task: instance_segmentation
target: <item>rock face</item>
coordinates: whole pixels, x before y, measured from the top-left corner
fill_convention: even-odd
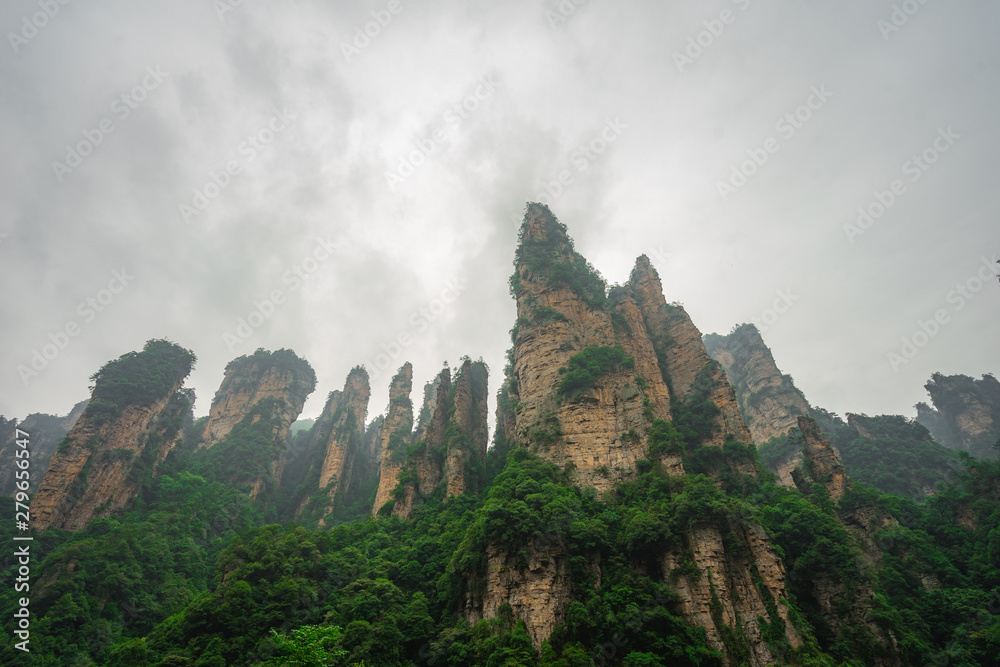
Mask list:
[[[236,425],[252,410],[253,406],[267,399],[273,399],[285,402],[290,425],[300,413],[306,399],[315,387],[315,376],[311,368],[289,350],[279,350],[273,353],[260,349],[251,355],[239,357],[227,365],[224,378],[213,400],[202,438],[202,446],[209,447],[225,439]]]
[[[333,511],[336,506],[350,503],[352,492],[363,488],[369,480],[373,480],[377,471],[373,464],[373,438],[366,437],[366,423],[370,390],[368,372],[361,367],[356,367],[348,374],[343,391],[332,391],[319,421],[317,444],[324,452],[318,467],[318,491],[301,502],[295,518],[300,520],[304,511],[308,510],[311,517],[321,526],[325,525],[325,517]]]
[[[848,511],[838,510],[837,519],[853,537],[862,555],[859,578],[848,586],[847,582],[835,580],[827,573],[816,573],[813,583],[812,597],[830,632],[836,634],[847,628],[864,628],[875,640],[880,652],[876,665],[901,665],[895,638],[885,632],[875,619],[875,594],[870,568],[876,565],[881,557],[881,550],[872,539],[877,529],[897,522],[878,508],[860,503]],[[791,472],[795,485],[804,493],[809,493],[814,483],[821,483],[833,502],[837,505],[851,486],[851,480],[845,471],[835,447],[825,439],[815,421],[808,417],[799,417],[797,426],[803,445],[801,454],[802,464]]]
[[[925,386],[932,400],[933,409],[923,403],[917,404],[917,421],[927,427],[936,441],[947,447],[967,452],[979,458],[995,458],[997,454],[993,446],[1000,438],[1000,383],[993,375],[987,374],[978,380],[962,375],[946,376],[936,372]]]
[[[797,426],[797,417],[810,414],[810,406],[801,391],[796,388],[790,376],[782,374],[776,365],[770,350],[764,343],[757,328],[751,324],[743,324],[728,335],[708,334],[704,340],[708,354],[721,364],[734,388],[741,413],[745,420],[755,444],[760,445],[774,437],[784,435]]]
[[[774,551],[763,528],[758,524],[732,520],[727,535],[737,537],[738,548],[728,547],[718,526],[709,524],[696,526],[684,539],[684,548],[671,550],[663,555],[662,568],[680,597],[680,610],[692,623],[705,628],[710,646],[730,658],[735,664],[737,652],[745,652],[744,660],[753,665],[769,665],[782,660],[782,656],[773,652],[762,632],[760,619],[783,626],[785,638],[793,650],[804,643],[789,621],[787,607],[777,601],[786,597],[784,567]]]
[[[289,428],[299,415],[307,397],[315,388],[315,373],[308,363],[289,350],[268,351],[259,349],[252,354],[239,357],[227,365],[224,379],[216,393],[202,436],[202,446],[209,450],[205,455],[218,466],[220,478],[243,486],[252,499],[256,499],[266,487],[271,495],[276,495],[289,454],[286,442]]]
[[[639,258],[627,284],[604,295],[604,282],[574,249],[565,229],[543,205],[528,205],[510,286],[517,302],[518,321],[512,333],[514,346],[508,376],[497,403],[498,446],[526,448],[546,460],[573,472],[575,482],[605,492],[617,482],[634,476],[636,461],[646,458],[653,425],[710,403],[715,427],[700,443],[701,447],[721,448],[728,440],[750,444],[752,438],[739,412],[735,395],[721,367],[708,356],[701,335],[681,306],[666,304],[657,274],[645,256]],[[786,597],[783,568],[759,523],[735,520],[724,538],[718,525],[698,525],[683,537],[684,547],[661,554],[659,567],[681,596],[679,604],[689,621],[705,628],[711,644],[736,662],[765,666],[779,660],[765,638],[765,627],[778,627],[793,648],[803,643],[778,601]],[[510,605],[515,617],[524,621],[537,646],[561,619],[573,593],[561,544],[546,541],[513,558],[504,544],[488,545],[484,590],[467,598],[463,613],[470,622],[494,615],[504,605]],[[669,474],[685,474],[680,453],[658,455]],[[754,462],[732,461],[720,455],[733,472],[756,476]],[[595,554],[591,562],[599,583],[601,570]],[[743,638],[739,648],[728,641],[734,635]],[[691,573],[690,554],[701,576]]]
[[[666,303],[659,279],[645,255],[638,259],[629,284],[634,286],[656,351],[665,375],[670,381],[670,394],[674,401],[688,399],[703,387],[709,387],[707,397],[718,409],[715,433],[705,444],[711,446],[723,446],[728,436],[739,442],[748,443],[752,441],[751,435],[739,411],[735,393],[720,365],[714,362],[708,354],[700,332],[681,305]]]
[[[566,619],[564,612],[567,600],[571,599],[572,583],[566,556],[559,544],[545,540],[531,544],[527,564],[523,568],[517,564],[517,556],[500,545],[489,545],[486,555],[487,564],[485,588],[488,593],[482,600],[468,599],[464,615],[473,624],[483,619],[496,617],[502,604],[510,605],[514,617],[523,619],[528,632],[537,647],[549,636],[556,625]]]
[[[413,424],[413,411],[410,396],[412,388],[412,365],[407,361],[392,379],[389,394],[389,404],[380,436],[381,459],[379,481],[372,512],[373,516],[378,516],[381,509],[394,499],[393,493],[398,484],[397,479],[405,461],[405,449],[409,443]]]
[[[165,456],[180,440],[182,426],[193,405],[193,391],[180,389],[183,381],[190,371],[194,358],[191,353],[166,341],[149,341],[142,352],[128,354],[104,366],[95,377],[95,384],[91,400],[53,456],[32,500],[32,526],[41,530],[53,527],[71,530],[83,529],[92,518],[109,516],[129,506],[141,487]],[[147,376],[151,372],[157,372],[159,384],[152,386]],[[122,386],[139,387],[123,393]]]
[[[34,413],[17,423],[16,427],[29,434],[29,444],[31,463],[28,493],[34,493],[57,447],[85,410],[88,401],[83,401],[74,406],[68,415],[61,417],[39,413]],[[15,424],[13,420],[8,421],[0,417],[0,496],[12,496],[15,491],[15,453],[16,449]]]
[[[646,455],[648,426],[652,419],[670,419],[670,399],[640,305],[642,287],[632,283],[614,292],[611,304],[606,303],[603,280],[594,274],[584,258],[575,252],[564,227],[541,205],[531,204],[523,226],[513,282],[518,318],[513,337],[514,341],[512,395],[516,395],[514,442],[561,466],[571,465],[580,483],[606,492],[618,481],[634,474],[635,462]],[[589,388],[569,394],[560,388],[574,356],[596,349],[606,350],[618,346],[633,362],[607,369]]]
[[[832,444],[825,439],[815,421],[808,417],[800,416],[796,422],[804,440],[803,455],[806,469],[801,482],[795,481],[803,492],[808,492],[808,483],[815,482],[822,483],[833,502],[838,503],[850,486],[850,480],[845,471],[838,454]]]
[[[416,503],[423,497],[431,495],[443,484],[445,497],[479,491],[485,467],[487,440],[487,372],[485,363],[464,358],[453,383],[450,369],[446,367],[433,382],[426,386],[420,421],[412,434],[402,430],[402,425],[412,422],[412,409],[409,402],[409,385],[397,387],[395,378],[391,389],[390,412],[383,430],[381,476],[373,512],[377,515],[388,503],[392,502],[392,513],[405,519],[410,517]],[[389,432],[394,403],[411,411],[398,411],[399,428]],[[410,372],[408,364],[400,372]]]

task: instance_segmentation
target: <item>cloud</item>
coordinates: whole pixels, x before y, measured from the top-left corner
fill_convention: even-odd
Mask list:
[[[0,413],[22,417],[33,411],[64,413],[87,393],[88,376],[106,362],[154,337],[167,337],[192,349],[200,359],[191,379],[204,414],[231,357],[257,348],[293,348],[314,364],[320,382],[304,413],[314,417],[353,365],[373,360],[402,333],[411,340],[390,363],[414,362],[416,386],[465,354],[488,361],[497,388],[515,310],[506,289],[516,239],[515,218],[528,200],[548,199],[582,251],[611,282],[624,282],[637,254],[653,255],[668,299],[682,301],[703,332],[722,331],[765,314],[780,289],[799,297],[764,333],[779,363],[814,402],[833,410],[910,414],[931,372],[996,373],[995,320],[1000,290],[989,284],[896,374],[887,357],[988,254],[1000,252],[994,179],[1000,138],[994,122],[999,48],[988,32],[1000,10],[984,0],[962,8],[929,3],[885,40],[878,24],[894,11],[889,1],[850,8],[823,2],[791,7],[721,0],[707,4],[586,2],[558,21],[559,2],[467,3],[402,1],[388,23],[378,0],[354,6],[305,0],[280,6],[248,0],[219,15],[211,3],[187,1],[152,7],[122,2],[66,4],[27,42],[0,55],[0,138],[7,149],[0,167],[0,274],[3,296],[0,318]],[[843,229],[947,125],[963,136],[873,226],[850,244]],[[720,199],[716,185],[771,136],[781,145],[730,198]],[[276,289],[287,298],[234,351],[223,338]],[[81,329],[26,386],[17,371],[71,322]],[[788,138],[775,125],[806,102],[817,85],[834,95]],[[115,126],[61,182],[51,165],[94,135],[105,119]],[[124,268],[136,278],[91,318],[78,310]],[[0,7],[0,26],[16,33],[39,6],[19,0]],[[311,257],[320,239],[335,247],[294,290],[286,275]],[[382,24],[349,62],[343,47],[380,16]],[[465,286],[433,319],[423,315],[456,279]],[[387,404],[388,370],[373,381],[372,415]],[[700,54],[679,72],[674,55],[701,39]],[[133,96],[151,67],[167,73],[157,85]],[[193,206],[200,191],[207,205],[185,221],[180,206]],[[617,118],[625,127],[610,141],[601,134]],[[387,176],[406,164],[408,174],[393,188]],[[275,115],[292,116],[276,131]],[[487,95],[483,80],[499,82]]]

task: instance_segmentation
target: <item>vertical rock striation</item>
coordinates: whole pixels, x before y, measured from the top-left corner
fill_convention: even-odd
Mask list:
[[[444,497],[450,497],[469,492],[478,492],[484,476],[487,439],[487,371],[484,363],[465,358],[453,381],[450,369],[446,366],[433,382],[426,386],[420,421],[414,433],[397,431],[393,442],[383,438],[382,476],[374,509],[378,513],[391,500],[393,514],[405,519],[410,517],[417,502],[443,486]]]
[[[796,388],[790,376],[782,374],[775,363],[771,351],[764,343],[757,328],[751,324],[743,324],[728,335],[708,334],[704,339],[708,354],[721,364],[734,388],[740,409],[755,444],[760,445],[774,437],[784,435],[797,426],[797,417],[810,414],[810,406],[801,391]]]
[[[389,392],[389,404],[380,435],[381,458],[379,480],[372,512],[373,516],[378,516],[385,508],[391,511],[390,501],[394,501],[394,492],[398,484],[397,479],[405,461],[405,452],[410,441],[413,424],[413,411],[410,396],[412,388],[412,365],[407,361],[392,379]]]
[[[603,280],[574,248],[564,226],[541,204],[528,205],[510,286],[517,303],[517,322],[513,334],[513,392],[517,398],[513,442],[560,466],[571,465],[580,483],[607,491],[618,481],[633,476],[636,461],[645,457],[651,419],[670,419],[670,399],[642,313],[634,285],[614,290],[609,305]],[[566,379],[573,362],[596,352],[612,357],[617,346],[629,361],[608,367],[579,390],[567,391]]]
[[[316,487],[315,491],[302,501],[296,513],[296,519],[314,521],[321,526],[326,524],[325,518],[338,507],[350,504],[357,492],[362,492],[375,477],[375,470],[372,460],[376,448],[365,430],[370,392],[368,372],[359,365],[348,374],[343,391],[331,392],[318,423],[317,442],[313,444],[323,452],[315,471],[307,472],[306,476]],[[318,481],[312,481],[318,472]]]
[[[292,351],[284,349],[272,352],[259,349],[251,355],[245,355],[233,360],[226,366],[224,378],[212,402],[208,419],[205,423],[201,446],[209,447],[225,439],[236,425],[252,411],[253,406],[268,399],[284,402],[286,407],[284,411],[288,426],[297,418],[308,396],[315,388],[315,374],[306,362],[295,355]]]
[[[32,500],[32,526],[42,530],[52,527],[75,531],[84,528],[92,518],[109,516],[129,506],[140,489],[166,455],[179,441],[182,426],[193,405],[193,391],[180,389],[194,362],[194,354],[167,341],[148,341],[142,352],[131,352],[107,364],[92,378],[95,383],[91,400],[53,456]]]
[[[733,440],[747,444],[752,441],[724,372],[707,354],[700,333],[680,306],[666,304],[658,276],[646,257],[639,257],[627,285],[610,289],[574,248],[564,228],[544,205],[528,204],[510,287],[517,302],[518,321],[512,333],[514,346],[506,380],[498,398],[496,443],[504,447],[523,447],[574,474],[575,481],[603,492],[635,475],[636,461],[646,458],[654,425],[670,421],[685,411],[705,410],[703,403],[710,403],[714,429],[696,446],[718,448]],[[726,527],[705,520],[680,537],[683,545],[660,554],[657,566],[679,594],[678,604],[688,621],[705,628],[710,644],[728,656],[731,664],[767,665],[782,659],[770,646],[777,631],[789,648],[803,644],[779,600],[787,597],[784,568],[758,522],[734,517]],[[463,613],[470,622],[495,615],[506,604],[524,622],[537,647],[562,618],[575,590],[567,574],[567,555],[560,540],[534,540],[515,557],[503,543],[487,545],[483,590],[467,596]],[[684,475],[684,445],[672,453],[658,456],[669,474]],[[720,450],[719,454],[734,472],[756,475],[754,461],[729,461]],[[591,555],[590,566],[600,582],[598,554]]]
[[[715,433],[705,444],[711,446],[722,446],[728,436],[739,442],[752,443],[752,437],[739,411],[734,390],[721,367],[710,358],[703,342],[701,334],[682,306],[665,302],[659,277],[644,254],[637,261],[630,280],[639,298],[645,320],[664,375],[668,379],[671,396],[674,401],[688,399],[702,388],[707,388],[708,398],[718,409]]]
[[[252,354],[239,357],[227,365],[224,378],[213,400],[211,410],[202,435],[202,446],[208,450],[202,455],[216,467],[218,478],[243,486],[252,499],[257,499],[266,488],[268,502],[275,499],[289,454],[286,442],[289,428],[299,415],[308,396],[316,386],[315,373],[308,363],[290,350],[268,351],[259,349]]]

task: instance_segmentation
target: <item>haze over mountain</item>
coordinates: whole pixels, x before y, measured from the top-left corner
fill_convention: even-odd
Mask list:
[[[87,378],[108,360],[162,336],[196,352],[199,360],[187,384],[197,391],[196,414],[205,415],[228,362],[259,347],[295,349],[319,374],[303,415],[319,418],[327,391],[341,387],[351,366],[364,362],[372,376],[372,406],[387,405],[389,381],[403,360],[412,360],[415,378],[431,378],[459,352],[482,357],[491,366],[490,415],[514,311],[505,286],[524,201],[549,201],[572,226],[577,247],[610,281],[624,281],[636,256],[646,252],[672,299],[680,300],[703,331],[727,332],[735,323],[757,320],[782,366],[811,400],[835,412],[910,414],[932,372],[974,376],[999,365],[995,335],[1000,289],[989,275],[999,252],[995,176],[1000,137],[995,121],[1000,47],[992,35],[1000,10],[994,2],[924,3],[911,15],[893,17],[894,3],[777,5],[748,1],[707,3],[471,3],[460,8],[440,2],[344,5],[305,1],[288,4],[185,1],[139,8],[132,2],[62,3],[47,20],[36,2],[17,0],[0,5],[7,45],[0,60],[0,136],[7,157],[0,167],[0,338],[0,415],[66,414],[89,393]],[[257,304],[269,315],[239,345],[226,343]],[[844,227],[892,196],[892,205],[860,235]],[[767,158],[741,186],[732,171],[764,150]],[[915,356],[893,369],[889,353],[901,353],[903,336],[916,341]],[[920,325],[939,311],[948,319],[922,345]],[[405,349],[381,365],[377,356],[403,336]],[[926,152],[926,172],[911,159]]]

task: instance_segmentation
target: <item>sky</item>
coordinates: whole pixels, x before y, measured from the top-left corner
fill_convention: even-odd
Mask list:
[[[206,414],[229,360],[257,349],[290,348],[311,363],[319,381],[301,416],[314,418],[353,366],[364,363],[373,378],[369,419],[386,410],[390,377],[407,360],[414,365],[414,398],[447,360],[454,368],[464,354],[487,361],[495,396],[516,312],[506,286],[525,202],[542,200],[567,225],[578,249],[610,283],[625,282],[637,256],[646,253],[659,273],[667,301],[682,303],[703,333],[727,333],[738,323],[757,322],[778,363],[813,404],[832,411],[912,415],[931,373],[979,375],[1000,371],[997,320],[1000,309],[1000,211],[998,97],[1000,4],[985,0],[951,3],[922,0],[785,3],[735,0],[612,3],[606,0],[291,2],[183,0],[157,3],[6,0],[0,6],[0,261],[0,415],[22,418],[32,412],[63,414],[88,395],[89,377],[108,361],[164,337],[193,351],[199,359],[186,384],[197,392],[196,415]]]

